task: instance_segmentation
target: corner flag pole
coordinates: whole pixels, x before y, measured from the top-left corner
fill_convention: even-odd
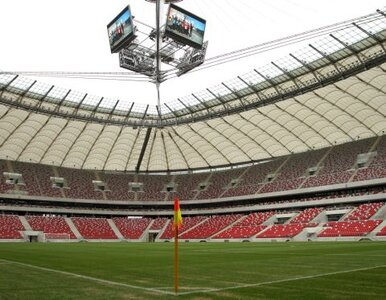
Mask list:
[[[174,286],[175,292],[177,295],[178,291],[178,243],[178,239],[179,227],[181,226],[182,222],[182,217],[179,202],[179,200],[176,196],[174,199],[174,217],[173,221],[174,237]]]
[[[175,292],[177,295],[178,291],[178,281],[179,277],[178,276],[178,225],[175,225],[174,232],[175,230],[174,245],[174,286]]]

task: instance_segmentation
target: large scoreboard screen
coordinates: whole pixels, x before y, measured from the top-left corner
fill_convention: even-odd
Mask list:
[[[129,44],[135,37],[131,11],[129,5],[123,9],[123,11],[116,16],[107,26],[110,48],[112,53],[118,52],[123,48]]]
[[[169,7],[165,31],[165,35],[181,43],[197,48],[201,48],[203,44],[204,40],[204,36],[206,24],[205,20],[171,3]]]

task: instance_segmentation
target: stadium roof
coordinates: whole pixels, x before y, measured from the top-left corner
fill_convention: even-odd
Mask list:
[[[386,18],[382,11],[364,17],[317,30],[317,35],[326,34],[319,42],[312,41],[307,48],[294,52],[284,60],[270,62],[268,67],[257,69],[216,86],[166,104],[160,108],[149,105],[142,106],[132,103],[122,106],[119,101],[95,97],[48,85],[13,74],[0,74],[0,158],[87,169],[150,172],[157,172],[213,168],[250,163],[290,154],[322,148],[346,142],[384,134],[386,129],[386,73]],[[267,44],[275,46],[276,41]],[[293,37],[282,40],[288,41]]]

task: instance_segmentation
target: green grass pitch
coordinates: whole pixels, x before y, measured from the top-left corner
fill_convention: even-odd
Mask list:
[[[169,299],[177,298],[184,299],[386,299],[386,243],[379,242],[333,243],[180,243],[180,289],[177,297],[173,291],[173,243],[148,244],[144,243],[56,243],[37,244],[15,243],[0,243],[0,299]]]

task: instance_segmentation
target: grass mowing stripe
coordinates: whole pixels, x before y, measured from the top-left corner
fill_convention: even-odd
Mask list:
[[[8,260],[4,259],[0,259],[0,263],[11,264],[19,265],[44,271],[57,273],[69,276],[88,280],[106,284],[108,285],[112,285],[124,287],[152,292],[169,295],[175,295],[175,293],[162,290],[154,288],[150,288],[133,285],[122,283],[112,281],[93,277],[74,273],[58,270],[42,267],[24,263]]]
[[[247,284],[229,287],[212,289],[208,290],[197,291],[183,292],[177,294],[180,295],[185,295],[201,293],[211,293],[223,291],[227,290],[231,290],[251,287],[255,287],[272,284],[287,282],[295,281],[299,280],[310,279],[328,276],[340,274],[350,273],[354,272],[371,270],[373,269],[382,268],[386,267],[386,265],[379,265],[377,266],[347,270],[332,272],[312,275],[290,278],[278,280],[262,282],[253,284]]]

